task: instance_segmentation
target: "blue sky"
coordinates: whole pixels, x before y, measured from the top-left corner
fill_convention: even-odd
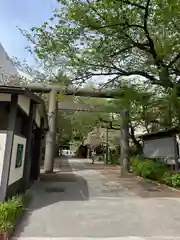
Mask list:
[[[10,57],[14,56],[22,60],[26,59],[27,61],[31,62],[32,58],[29,54],[25,48],[29,44],[26,40],[21,34],[17,27],[17,26],[23,29],[27,30],[34,26],[39,26],[45,21],[52,15],[52,11],[57,5],[56,0],[0,0],[0,41],[3,46]]]

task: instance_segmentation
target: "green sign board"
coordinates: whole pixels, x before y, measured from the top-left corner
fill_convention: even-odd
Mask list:
[[[16,159],[16,163],[15,168],[20,168],[22,166],[23,156],[23,144],[18,144],[17,147]]]

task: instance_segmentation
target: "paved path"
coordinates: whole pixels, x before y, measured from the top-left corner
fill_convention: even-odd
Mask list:
[[[123,179],[116,180],[110,179],[100,171],[90,169],[86,159],[70,159],[61,161],[62,172],[53,175],[43,176],[41,181],[36,183],[33,188],[34,199],[31,203],[24,219],[15,234],[14,239],[25,240],[90,240],[94,239],[119,240],[142,240],[146,239],[149,240],[180,239],[180,194],[170,191],[164,192],[158,195],[148,195],[148,190],[144,190],[144,194],[140,194],[132,185]]]

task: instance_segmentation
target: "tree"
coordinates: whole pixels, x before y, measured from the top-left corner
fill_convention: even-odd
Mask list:
[[[179,67],[180,59],[180,42],[179,44],[180,32],[179,26],[180,20],[180,0],[145,0],[144,2],[139,0],[100,0],[96,1],[90,0],[81,1],[77,0],[60,0],[61,8],[55,11],[51,19],[38,28],[33,28],[31,33],[25,34],[28,39],[32,41],[35,52],[39,58],[45,61],[60,60],[64,58],[66,73],[75,80],[83,82],[95,76],[106,76],[104,84],[113,84],[120,80],[125,76],[130,77],[134,76],[143,77],[136,80],[160,86],[162,86],[167,92],[173,90],[173,98],[177,104],[177,97],[180,93],[179,83],[180,79],[180,71]],[[147,128],[156,127],[157,123],[152,124],[151,115],[149,115],[149,105],[153,96],[146,98],[148,106],[141,104],[140,109]],[[171,121],[172,104],[168,105],[168,116],[169,125],[172,125]],[[157,102],[156,99],[151,109],[156,116],[158,106],[155,106]],[[127,107],[132,108],[127,100]],[[134,103],[134,109],[137,107]],[[135,104],[138,101],[134,100]],[[131,82],[135,80],[130,79]]]
[[[106,119],[109,117],[109,113],[106,113],[108,102],[107,100],[103,99],[95,99],[87,97],[68,96],[64,96],[60,94],[57,98],[61,101],[69,102],[73,104],[80,103],[90,107],[89,111],[79,111],[75,109],[73,110],[68,110],[63,112],[59,112],[58,115],[58,123],[57,121],[58,129],[58,137],[57,139],[58,145],[63,145],[61,144],[65,139],[66,143],[68,141],[78,141],[82,144],[89,132],[93,130],[101,121],[101,118]],[[94,88],[96,87],[92,84],[87,84],[83,87],[88,88]],[[98,108],[99,107],[101,111],[94,111],[94,108]]]
[[[178,126],[179,107],[180,105],[179,98],[175,97],[176,93],[174,95],[174,90],[169,91],[157,90],[156,91],[149,86],[144,85],[140,84],[132,85],[127,80],[123,80],[120,85],[116,85],[116,91],[120,91],[124,93],[124,97],[117,100],[113,100],[111,103],[115,112],[122,111],[124,108],[129,110],[130,115],[129,124],[129,132],[131,139],[133,143],[136,147],[138,151],[141,151],[141,145],[136,137],[136,134],[138,130],[150,133],[151,132],[167,129]],[[120,120],[118,118],[118,123]]]
[[[26,37],[33,42],[35,51],[39,58],[44,59],[66,59],[66,68],[75,79],[85,80],[94,76],[108,76],[111,82],[117,81],[121,76],[131,76],[136,75],[145,78],[148,82],[162,86],[165,88],[172,88],[175,84],[179,84],[180,68],[179,70],[180,56],[180,42],[179,44],[180,32],[179,26],[180,20],[180,0],[147,0],[143,2],[139,0],[103,0],[95,1],[87,0],[83,1],[75,0],[59,0],[61,7],[55,11],[51,19],[38,28],[33,27],[31,34],[25,33]]]
[[[13,63],[21,73],[21,75],[23,75],[26,80],[24,83],[27,84],[30,82],[43,83],[48,84],[53,83],[57,84],[57,83],[63,86],[67,86],[72,84],[72,83],[71,79],[67,76],[65,74],[60,68],[57,69],[52,66],[50,66],[50,64],[45,65],[40,63],[42,62],[35,59],[36,66],[31,66],[24,60],[25,61],[21,61],[17,58],[13,58],[12,61]]]
[[[70,143],[73,137],[72,130],[72,126],[70,116],[69,117],[68,113],[58,112],[57,119],[57,127],[56,140],[56,144],[58,148],[68,148],[70,147]]]
[[[92,131],[96,126],[100,124],[102,118],[105,119],[106,119],[109,117],[109,113],[106,113],[106,107],[108,104],[108,102],[104,99],[94,99],[85,97],[85,98],[80,97],[76,97],[74,102],[78,102],[82,104],[87,104],[92,107],[92,110],[88,112],[89,111],[83,111],[85,112],[79,111],[74,111],[71,116],[71,122],[73,134],[73,138],[75,138],[83,142],[83,140],[87,137],[88,133]],[[93,111],[97,106],[101,106],[102,111],[103,111],[104,108],[104,112],[98,111]]]

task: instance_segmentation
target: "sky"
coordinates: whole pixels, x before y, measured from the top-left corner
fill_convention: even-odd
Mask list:
[[[25,60],[28,65],[32,67],[36,65],[33,57],[25,48],[30,44],[26,39],[21,33],[18,28],[22,29],[29,30],[33,27],[37,27],[49,19],[52,15],[53,9],[59,7],[57,0],[0,0],[0,42],[4,48],[9,57],[16,57],[22,62]],[[103,76],[94,78],[93,81],[98,82],[105,82],[107,77]]]
[[[51,17],[53,9],[57,7],[58,5],[56,0],[0,0],[0,41],[8,55],[11,57],[16,57],[22,61],[26,59],[28,63],[33,62],[33,58],[25,49],[26,46],[28,46],[28,43],[24,36],[23,37],[18,28],[18,27],[22,29],[28,30],[32,27],[40,26],[44,22],[48,20]]]

